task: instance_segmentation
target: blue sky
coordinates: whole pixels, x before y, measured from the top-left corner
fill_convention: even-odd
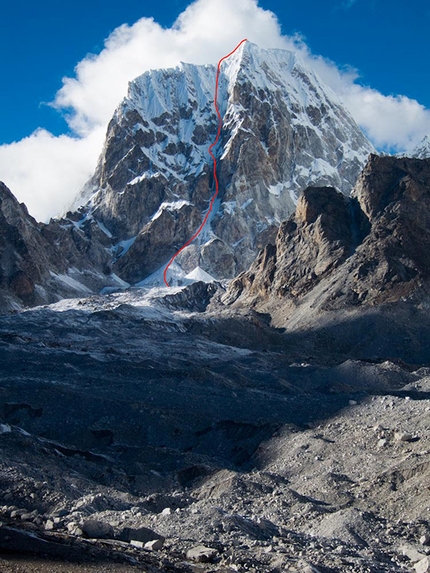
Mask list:
[[[132,24],[143,16],[152,17],[163,26],[169,27],[190,2],[180,0],[146,1],[126,0],[77,0],[60,3],[52,0],[27,1],[19,0],[3,4],[0,30],[2,41],[0,47],[0,75],[2,82],[0,93],[0,143],[9,143],[28,135],[38,127],[45,127],[56,134],[67,131],[67,125],[58,112],[43,104],[53,100],[64,76],[72,76],[75,65],[88,53],[97,53],[102,50],[104,39],[119,25],[125,23]],[[296,33],[302,34],[313,53],[329,58],[339,65],[349,65],[357,69],[361,76],[359,81],[386,94],[402,94],[417,100],[426,107],[430,107],[430,60],[429,55],[430,5],[427,0],[280,0],[260,0],[259,5],[274,12],[279,18],[283,33],[289,35]]]
[[[2,82],[0,93],[0,177],[39,220],[44,220],[67,209],[93,171],[102,146],[107,124],[115,108],[126,93],[127,82],[148,69],[177,65],[181,60],[196,63],[215,63],[244,37],[264,47],[295,49],[338,95],[377,148],[386,151],[404,150],[418,143],[430,130],[429,50],[430,6],[427,0],[256,0],[168,0],[161,1],[111,0],[38,1],[16,0],[3,3],[0,24],[0,70]]]

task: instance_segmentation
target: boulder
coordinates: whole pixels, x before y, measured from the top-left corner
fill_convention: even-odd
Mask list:
[[[430,557],[426,556],[414,565],[414,570],[415,568],[416,573],[429,573],[430,571]]]
[[[83,535],[83,531],[82,530],[76,522],[71,522],[67,524],[67,531],[72,535],[77,536],[81,536]]]
[[[82,530],[85,535],[90,538],[99,539],[114,538],[114,531],[111,525],[108,523],[92,519],[90,519],[85,521],[82,527]]]
[[[301,573],[321,573],[321,570],[312,564],[306,563],[302,566]]]
[[[161,538],[159,539],[150,541],[146,543],[145,543],[144,547],[146,550],[153,551],[157,551],[162,549],[164,544],[164,540]]]
[[[55,526],[53,521],[49,519],[49,520],[46,521],[45,526],[45,530],[47,531],[51,531],[55,529]]]
[[[413,440],[413,436],[409,433],[405,432],[396,432],[394,436],[396,442],[409,442]]]
[[[425,557],[425,554],[417,550],[413,545],[405,544],[400,547],[401,553],[413,562],[415,563],[419,561]]]
[[[201,545],[189,549],[186,554],[186,558],[193,561],[203,563],[211,563],[215,560],[219,553],[218,550]]]
[[[135,528],[131,528],[127,527],[123,528],[119,535],[119,539],[126,542],[137,541],[141,542],[144,544],[151,541],[160,540],[164,542],[165,538],[161,535],[150,529],[145,527]]]

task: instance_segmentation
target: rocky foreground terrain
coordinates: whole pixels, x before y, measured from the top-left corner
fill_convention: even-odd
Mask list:
[[[275,244],[264,249],[251,267],[228,284],[198,282],[183,288],[130,288],[108,294],[73,298],[0,316],[0,572],[187,572],[424,573],[430,570],[430,375],[429,248],[430,161],[371,157],[350,199],[329,188],[307,189],[299,201],[294,217],[281,225]]]
[[[156,301],[139,291],[104,297],[70,301],[1,318],[2,361],[1,490],[2,501],[0,535],[4,572],[15,559],[12,552],[32,551],[58,559],[125,563],[120,570],[167,571],[413,571],[414,563],[425,558],[429,533],[430,409],[430,369],[386,361],[379,363],[350,359],[335,365],[307,363],[298,351],[286,353],[284,335],[273,330],[256,313],[224,314],[222,326],[214,313],[190,312],[184,293],[159,293]],[[190,301],[212,287],[196,283]],[[200,555],[195,548],[201,545],[207,548]],[[230,344],[222,343],[227,331]]]

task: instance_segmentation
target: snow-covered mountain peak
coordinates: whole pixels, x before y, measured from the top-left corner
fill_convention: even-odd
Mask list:
[[[423,159],[430,158],[430,140],[429,136],[425,135],[421,142],[413,149],[410,155],[410,156],[414,158]]]
[[[425,135],[421,141],[414,147],[406,151],[402,152],[396,154],[396,157],[403,158],[401,157],[406,157],[420,159],[425,159],[430,158],[430,136]]]
[[[219,195],[210,220],[199,240],[183,251],[178,261],[186,274],[198,266],[216,278],[231,277],[248,265],[260,247],[272,239],[279,223],[291,214],[300,191],[309,185],[332,185],[349,194],[372,147],[336,96],[296,54],[290,51],[264,49],[247,41],[221,64],[217,102],[223,125],[220,139],[216,148]],[[202,220],[214,193],[213,164],[208,149],[217,136],[218,120],[214,105],[217,66],[182,63],[175,68],[147,71],[130,83],[128,95],[119,106],[109,126],[105,146],[95,174],[87,188],[95,191],[88,206],[94,219],[102,223],[121,245],[126,241],[133,245],[125,252],[114,248],[116,273],[130,283],[137,283],[164,264],[195,232]],[[129,264],[132,257],[136,257],[132,270]],[[159,209],[163,205],[170,205],[169,209]]]
[[[199,109],[203,110],[212,103],[213,98],[214,76],[215,70],[214,66],[196,66],[192,64],[182,63],[175,68],[147,71],[130,83],[127,97],[116,112],[120,114],[133,109],[141,113],[145,119],[154,119],[160,117],[164,113],[172,113],[176,108],[180,109],[192,105]]]

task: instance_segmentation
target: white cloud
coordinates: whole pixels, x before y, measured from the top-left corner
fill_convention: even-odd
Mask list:
[[[378,147],[403,149],[417,142],[426,133],[430,133],[430,112],[414,101],[402,96],[385,96],[374,90],[356,85],[357,74],[350,70],[339,70],[333,63],[312,55],[300,37],[283,37],[276,16],[271,12],[260,8],[255,0],[195,0],[180,16],[171,29],[164,29],[151,19],[143,18],[131,26],[122,24],[109,36],[101,53],[87,56],[77,65],[74,78],[65,78],[53,104],[61,113],[67,113],[69,125],[75,137],[64,136],[56,137],[41,129],[19,142],[0,147],[0,173],[3,180],[38,219],[46,219],[61,212],[71,204],[77,192],[92,172],[102,147],[104,132],[115,108],[126,93],[128,81],[151,68],[176,66],[181,60],[199,64],[216,62],[245,37],[261,46],[295,49],[318,71],[324,80],[341,96],[355,118]]]
[[[368,86],[363,86],[358,83],[359,75],[354,68],[339,69],[336,64],[322,57],[312,55],[304,43],[299,41],[298,48],[304,58],[323,80],[339,97],[376,148],[382,151],[392,152],[410,150],[420,142],[424,136],[430,134],[430,110],[425,107],[415,100],[403,95],[384,95]]]
[[[430,134],[430,111],[416,101],[403,95],[386,96],[375,90],[368,87],[353,84],[346,87],[341,97],[357,122],[378,149],[391,152],[409,150],[418,144],[424,136]]]
[[[0,168],[1,178],[21,202],[25,203],[30,213],[38,220],[46,220],[53,216],[65,212],[82,187],[84,182],[91,176],[99,153],[103,144],[105,128],[96,127],[86,138],[74,138],[64,135],[57,137],[45,130],[40,129],[18,142],[7,145],[0,146]]]
[[[44,130],[39,130],[21,141],[0,147],[0,176],[37,219],[44,220],[63,212],[73,201],[77,193],[94,170],[97,158],[102,148],[104,131],[117,105],[126,94],[128,82],[148,69],[177,66],[181,60],[200,64],[216,62],[245,36],[253,42],[266,47],[283,47],[285,43],[281,36],[278,22],[275,15],[258,7],[256,0],[237,0],[233,3],[228,0],[197,0],[184,11],[171,29],[164,29],[152,19],[142,18],[131,26],[125,24],[119,27],[109,36],[101,53],[97,55],[89,55],[76,65],[75,78],[65,78],[53,104],[60,112],[66,113],[69,125],[76,137],[55,137]]]

